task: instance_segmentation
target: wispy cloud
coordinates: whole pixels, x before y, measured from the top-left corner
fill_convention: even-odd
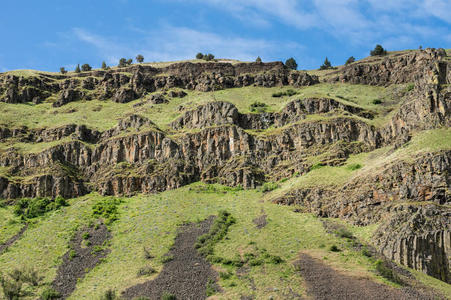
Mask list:
[[[120,57],[133,57],[139,53],[143,54],[147,61],[167,61],[184,59],[193,57],[198,52],[213,52],[217,57],[228,58],[234,58],[242,60],[252,60],[259,56],[263,57],[272,55],[278,48],[280,41],[274,41],[263,39],[250,39],[234,36],[226,36],[208,32],[199,31],[184,27],[178,27],[166,26],[157,30],[148,31],[138,28],[134,28],[141,33],[142,38],[138,41],[131,42],[127,41],[119,41],[113,37],[104,37],[80,28],[74,28],[73,33],[79,40],[88,44],[96,48],[103,57],[110,63],[116,63]],[[292,42],[287,42],[284,47],[292,49],[300,52],[303,48],[300,44]]]
[[[425,0],[417,1],[407,0],[391,1],[369,0],[308,0],[250,0],[246,1],[236,0],[190,0],[188,1],[206,3],[229,12],[240,20],[253,15],[258,15],[260,23],[270,24],[274,19],[287,25],[292,26],[300,30],[313,29],[318,29],[328,33],[342,40],[346,40],[350,43],[361,45],[389,39],[394,40],[398,37],[403,39],[404,43],[408,40],[414,41],[423,38],[444,36],[449,32],[449,28],[430,25],[430,27],[418,25],[420,21],[424,21],[430,18],[435,18],[451,24],[450,14],[451,4],[450,0]],[[414,31],[405,31],[406,27]]]

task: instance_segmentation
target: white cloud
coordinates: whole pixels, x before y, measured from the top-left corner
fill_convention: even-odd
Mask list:
[[[253,60],[258,56],[264,57],[270,55],[279,49],[280,41],[273,41],[265,39],[250,39],[234,36],[226,36],[208,32],[203,32],[184,27],[177,27],[168,26],[149,31],[138,28],[133,29],[140,32],[142,39],[133,43],[129,43],[125,41],[118,41],[111,38],[106,38],[95,34],[80,28],[74,28],[73,32],[78,39],[95,47],[104,58],[111,64],[116,63],[120,57],[134,57],[137,53],[143,54],[147,61],[168,61],[185,59],[194,57],[197,52],[210,52],[221,58],[233,58],[241,60]],[[297,43],[287,42],[283,47],[296,51],[300,51],[304,48]]]
[[[239,0],[188,0],[193,2],[206,3],[217,7],[230,13],[241,20],[249,19],[254,15],[258,15],[261,23],[270,23],[275,19],[290,26],[293,26],[301,30],[310,29],[319,29],[348,42],[362,45],[388,39],[402,38],[405,43],[408,37],[413,41],[423,38],[438,37],[445,35],[449,32],[449,28],[439,27],[431,25],[427,27],[418,25],[419,21],[432,17],[450,23],[451,0],[423,0],[419,1],[407,0],[386,1],[376,0],[315,0],[311,1],[303,0],[249,0],[245,1]],[[411,32],[405,32],[406,27],[414,30]]]

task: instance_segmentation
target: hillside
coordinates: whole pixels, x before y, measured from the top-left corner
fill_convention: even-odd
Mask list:
[[[123,68],[62,74],[25,70],[0,73],[0,275],[7,281],[23,283],[16,291],[25,299],[34,299],[51,291],[69,299],[99,299],[110,291],[126,300],[141,296],[158,299],[174,295],[179,299],[257,299],[346,298],[395,299],[447,299],[451,293],[451,59],[443,49],[391,52],[385,56],[374,56],[329,70],[293,71],[279,62],[248,63],[231,60],[212,62],[191,61],[133,65]]]

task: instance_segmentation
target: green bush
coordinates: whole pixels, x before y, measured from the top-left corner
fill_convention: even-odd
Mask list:
[[[297,94],[298,92],[295,91],[291,89],[290,89],[285,92],[277,92],[272,94],[272,97],[279,98],[279,97],[288,96],[292,96]]]
[[[362,168],[362,165],[357,163],[353,164],[351,164],[347,166],[347,169],[354,171],[355,170]]]
[[[47,288],[41,295],[41,299],[44,300],[50,300],[57,299],[61,298],[61,294],[52,288]]]
[[[161,260],[162,263],[166,263],[172,261],[174,259],[173,256],[169,255],[166,255],[162,257]]]
[[[199,52],[199,53],[196,54],[196,59],[203,59],[204,55],[203,54]]]
[[[2,289],[5,299],[10,300],[15,300],[19,299],[22,295],[22,286],[23,284],[21,280],[8,279],[6,276],[5,278],[1,272],[0,275],[0,286]]]
[[[221,279],[226,280],[231,278],[232,277],[232,273],[228,272],[220,272],[219,275]]]
[[[217,292],[215,281],[213,279],[209,279],[207,283],[206,290],[206,296],[209,297],[213,295]]]
[[[317,163],[313,165],[310,167],[310,171],[317,169],[319,169],[325,166],[324,165],[324,164],[320,162],[318,163]]]
[[[156,270],[150,266],[143,266],[145,267],[141,267],[138,271],[137,274],[139,277],[144,276],[149,276],[157,272],[156,271]]]
[[[161,300],[176,300],[176,296],[168,292],[164,292],[161,298]]]
[[[402,280],[400,278],[392,269],[388,264],[381,260],[377,260],[375,263],[376,270],[380,275],[386,279],[395,283],[402,284]]]
[[[82,235],[82,238],[85,240],[89,239],[90,235],[88,232],[84,232]]]
[[[413,83],[411,83],[406,86],[406,91],[408,92],[413,90],[415,86]]]
[[[250,105],[249,110],[252,112],[262,113],[266,111],[267,107],[267,105],[266,104],[261,102],[255,101]]]
[[[332,245],[329,249],[330,251],[335,252],[340,252],[340,250],[336,245]]]
[[[14,208],[14,214],[21,217],[25,219],[31,219],[43,215],[47,212],[59,209],[60,207],[68,205],[66,201],[61,197],[57,197],[54,201],[48,198],[32,198],[34,199],[27,198],[23,198],[19,200],[16,204]]]
[[[61,74],[66,74],[67,72],[67,70],[63,67],[61,67],[60,70]]]
[[[354,62],[355,62],[355,58],[352,56],[350,57],[346,60],[345,66],[346,65],[348,65]]]
[[[337,230],[336,233],[339,237],[343,238],[347,238],[352,239],[354,238],[352,233],[346,229],[345,228],[341,228]]]
[[[106,224],[110,224],[116,220],[118,219],[118,206],[122,203],[122,199],[112,198],[107,198],[99,201],[93,206],[92,213],[94,217],[99,217],[103,218]]]
[[[382,100],[378,99],[375,99],[371,102],[375,105],[382,104]]]
[[[222,240],[226,235],[230,226],[236,222],[235,218],[227,211],[220,211],[212,226],[211,227],[210,232],[206,234],[199,237],[195,247],[197,248],[199,253],[205,257],[209,257],[211,258],[214,254],[214,245],[218,242]]]
[[[263,184],[262,191],[263,193],[268,192],[276,189],[280,186],[277,183],[273,182],[266,182]]]
[[[110,289],[109,290],[108,289],[100,299],[101,300],[113,300],[120,299],[116,296],[116,292],[114,290]]]

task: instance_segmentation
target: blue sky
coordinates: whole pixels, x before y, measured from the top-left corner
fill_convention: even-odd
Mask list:
[[[257,55],[265,61],[284,60],[293,56],[297,61],[300,69],[318,68],[327,56],[334,65],[342,64],[351,55],[358,59],[365,57],[378,42],[389,50],[416,49],[420,46],[451,48],[451,0],[297,0],[85,0],[15,0],[3,2],[0,11],[0,72],[15,69],[37,69],[57,72],[62,65],[71,70],[78,63],[88,63],[98,68],[104,59],[109,65],[116,65],[120,57],[134,57],[138,54],[144,55],[146,61],[169,61],[193,58],[197,52],[210,52],[221,58],[234,58],[244,60],[254,60]]]

